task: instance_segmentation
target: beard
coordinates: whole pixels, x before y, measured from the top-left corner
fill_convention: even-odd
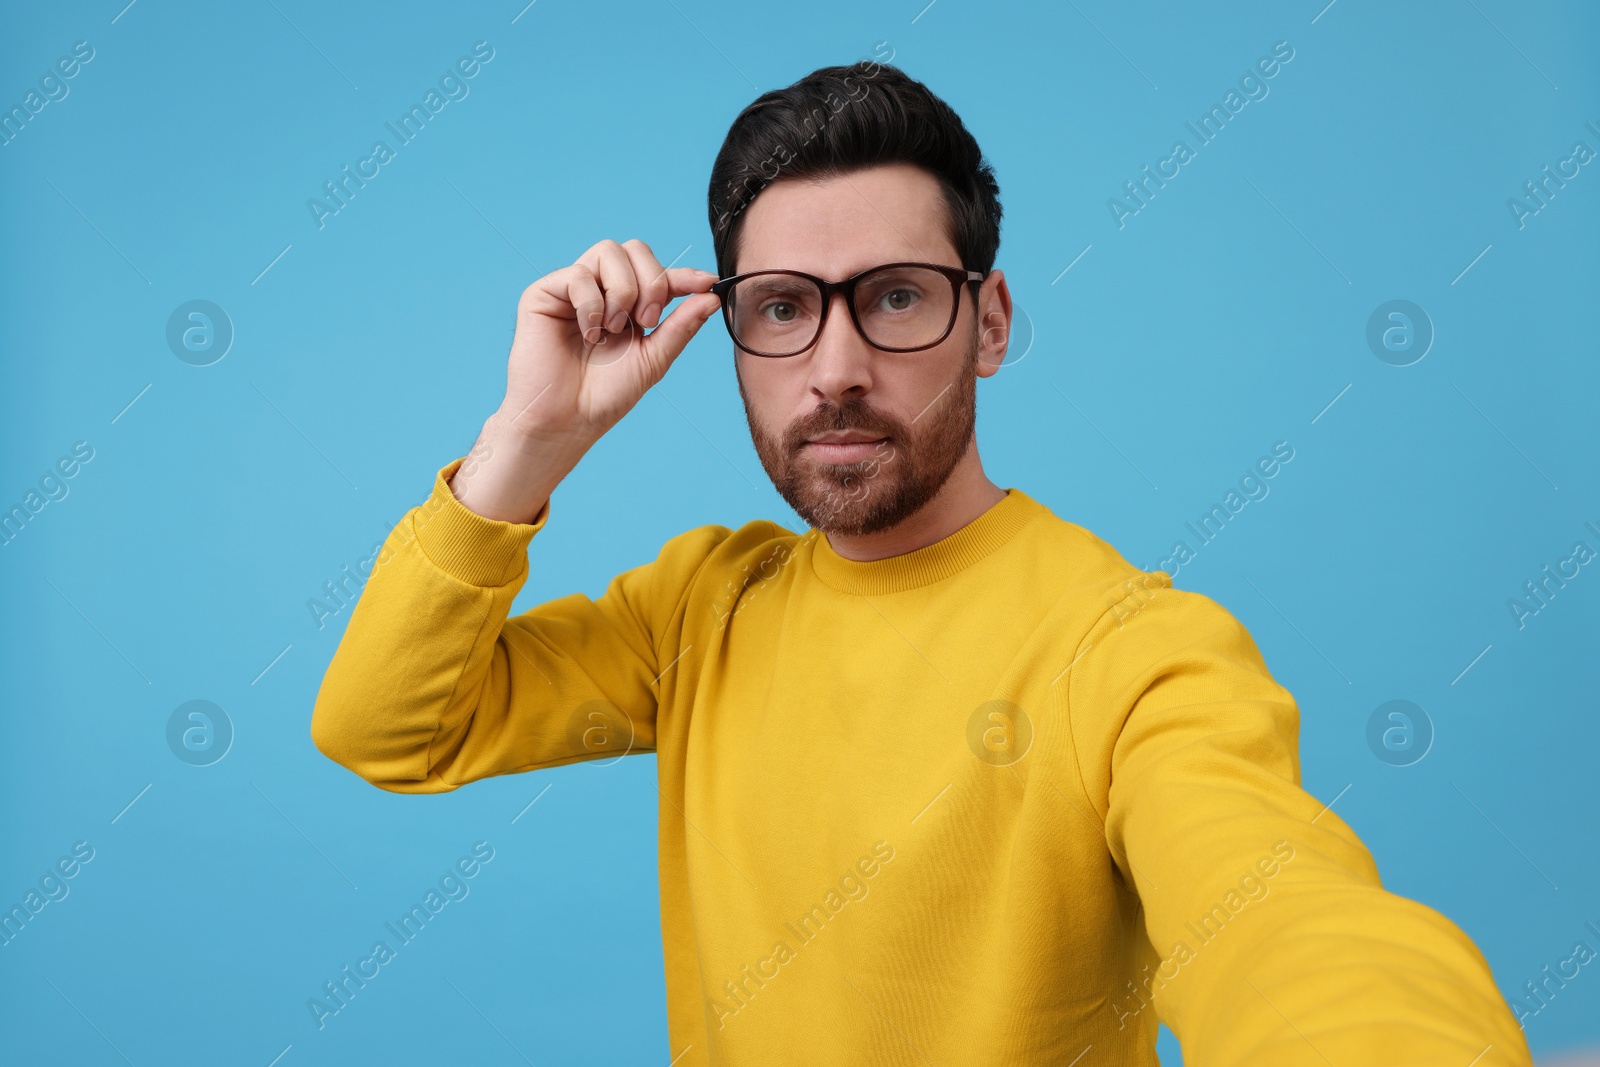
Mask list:
[[[937,495],[969,448],[975,428],[978,339],[975,331],[958,378],[908,424],[855,397],[840,405],[827,403],[792,423],[781,435],[773,433],[754,414],[740,378],[739,387],[755,449],[777,492],[808,525],[825,533],[856,536],[888,530],[913,515]],[[871,457],[850,463],[820,461],[804,447],[809,438],[825,432],[855,430],[886,438]]]

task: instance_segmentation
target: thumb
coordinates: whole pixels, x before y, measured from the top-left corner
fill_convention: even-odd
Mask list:
[[[713,293],[697,293],[688,297],[661,322],[656,328],[643,338],[642,344],[647,350],[649,361],[664,368],[674,360],[695,334],[720,308],[720,299]]]

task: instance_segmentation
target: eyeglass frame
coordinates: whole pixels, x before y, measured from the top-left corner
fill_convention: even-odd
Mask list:
[[[835,293],[843,294],[851,320],[859,336],[875,349],[897,353],[922,351],[939,345],[948,338],[959,315],[961,290],[964,283],[981,282],[987,278],[986,273],[948,265],[923,262],[894,262],[876,265],[836,283],[798,270],[773,268],[747,272],[718,280],[708,289],[719,297],[725,325],[736,347],[758,358],[793,358],[815,345],[826,325]],[[942,274],[951,282],[953,298],[950,319],[940,336],[928,344],[906,348],[893,348],[877,344],[865,332],[861,325],[854,299],[857,283],[868,275],[893,267],[916,267],[932,269]],[[732,311],[726,295],[734,286],[745,279],[766,274],[784,274],[804,278],[815,284],[822,295],[822,307],[816,332],[804,346],[787,354],[771,355],[753,350],[740,342],[734,329]]]

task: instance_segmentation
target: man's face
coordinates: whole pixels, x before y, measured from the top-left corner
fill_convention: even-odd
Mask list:
[[[842,296],[835,296],[825,327],[812,348],[789,358],[763,358],[735,349],[739,387],[757,454],[780,495],[809,525],[829,533],[863,535],[894,527],[936,496],[974,444],[976,377],[993,374],[1004,357],[1011,310],[1002,275],[995,270],[983,284],[975,310],[970,285],[962,283],[957,320],[943,343],[918,352],[894,353],[873,348],[856,330]],[[781,180],[763,189],[747,209],[735,271],[790,268],[836,282],[884,262],[911,261],[963,266],[946,230],[946,210],[937,178],[918,167],[895,163],[825,180]],[[882,440],[850,455],[811,442],[828,431],[859,431]]]

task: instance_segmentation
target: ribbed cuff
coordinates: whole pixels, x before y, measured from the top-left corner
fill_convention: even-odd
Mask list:
[[[493,520],[473,512],[456,498],[447,483],[467,457],[461,457],[438,469],[430,498],[412,513],[411,526],[416,542],[427,559],[440,569],[467,584],[483,587],[500,587],[523,574],[527,560],[527,548],[535,534],[545,526],[550,510],[548,499],[531,524]]]

